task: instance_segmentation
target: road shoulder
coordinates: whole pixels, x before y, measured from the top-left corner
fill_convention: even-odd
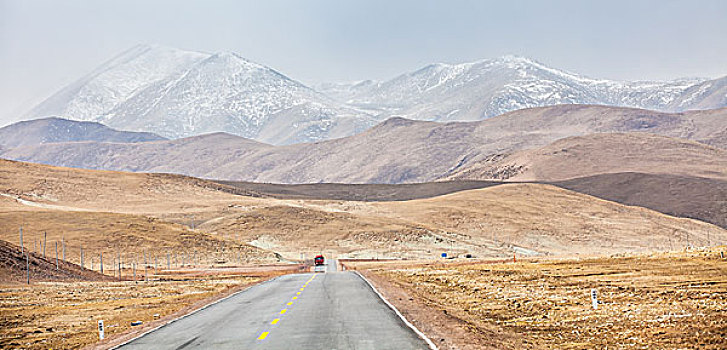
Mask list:
[[[475,349],[479,350],[510,349],[520,349],[524,346],[517,335],[494,326],[486,329],[479,327],[467,322],[440,306],[436,302],[422,298],[410,292],[408,287],[395,282],[391,281],[369,270],[359,270],[376,288],[380,293],[396,307],[405,318],[430,338],[433,343],[441,350],[456,349]]]

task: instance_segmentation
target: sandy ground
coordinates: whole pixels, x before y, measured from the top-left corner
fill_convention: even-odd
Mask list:
[[[614,349],[724,349],[727,345],[727,261],[718,254],[727,247],[718,250],[580,259],[557,259],[512,263],[485,262],[473,263],[382,263],[348,264],[350,268],[365,269],[395,305],[407,313],[426,330],[440,327],[443,318],[455,318],[455,322],[446,321],[453,332],[434,331],[434,336],[444,348],[473,349],[503,348]],[[592,309],[590,292],[596,288],[599,302],[598,309]],[[401,290],[412,299],[402,298]]]

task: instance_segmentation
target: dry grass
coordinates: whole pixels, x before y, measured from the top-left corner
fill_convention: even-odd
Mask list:
[[[53,348],[67,349],[78,348],[98,342],[97,322],[104,319],[107,340],[136,328],[129,324],[134,321],[142,321],[145,325],[156,320],[175,316],[179,312],[187,312],[210,298],[245,287],[276,275],[296,271],[288,269],[265,271],[216,274],[195,277],[167,275],[156,281],[120,282],[52,282],[36,283],[29,286],[16,284],[0,286],[0,348],[46,349]]]
[[[470,332],[483,332],[495,326],[545,348],[572,349],[696,349],[724,349],[727,345],[727,262],[714,252],[707,252],[596,258],[513,263],[478,263],[460,264],[438,263],[415,266],[397,264],[379,265],[371,272],[395,283],[426,303],[466,322]],[[593,287],[597,290],[601,303],[596,311],[591,308],[590,291]]]

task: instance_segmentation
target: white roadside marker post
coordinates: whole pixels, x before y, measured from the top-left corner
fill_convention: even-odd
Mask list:
[[[594,310],[598,308],[598,304],[597,291],[596,289],[591,289],[591,295],[592,307]]]
[[[98,323],[99,340],[104,340],[105,336],[104,331],[104,324],[103,320],[99,320]]]

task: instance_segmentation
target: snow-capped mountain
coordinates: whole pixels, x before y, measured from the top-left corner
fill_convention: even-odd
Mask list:
[[[548,67],[536,61],[524,57],[506,56],[501,58],[460,64],[433,64],[411,73],[404,74],[384,82],[365,81],[353,84],[321,85],[322,91],[357,107],[381,110],[380,119],[394,115],[423,120],[453,121],[458,120],[481,120],[518,109],[563,104],[596,104],[642,108],[663,111],[680,111],[700,106],[706,92],[698,87],[708,82],[698,78],[659,82],[642,81],[631,82],[594,79]],[[711,108],[724,107],[727,103],[710,103]]]
[[[374,124],[374,120],[365,113],[351,108],[311,89],[265,66],[251,62],[233,53],[206,54],[156,46],[138,46],[110,61],[89,75],[46,100],[30,112],[29,117],[60,116],[73,119],[98,121],[110,126],[126,130],[153,132],[166,137],[175,138],[222,131],[265,142],[283,144],[314,141],[350,135],[364,130]]]
[[[152,132],[171,139],[221,131],[272,144],[286,144],[317,141],[356,134],[389,117],[398,116],[419,120],[450,121],[468,121],[481,120],[518,109],[565,104],[593,104],[641,108],[660,111],[675,112],[691,109],[707,109],[727,106],[727,77],[713,80],[695,78],[660,82],[639,81],[635,82],[595,79],[548,67],[528,58],[511,56],[460,64],[437,63],[383,82],[367,80],[351,84],[341,83],[321,84],[312,89],[266,66],[252,62],[234,53],[204,53],[159,46],[140,45],[116,57],[83,78],[47,99],[27,115],[28,119],[52,116],[99,122],[123,130]]]

